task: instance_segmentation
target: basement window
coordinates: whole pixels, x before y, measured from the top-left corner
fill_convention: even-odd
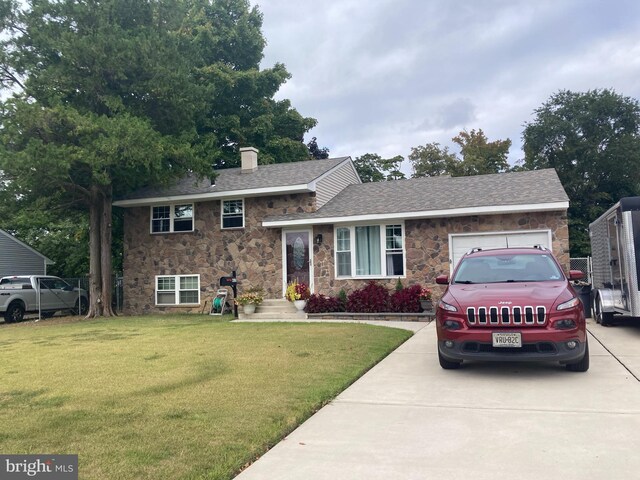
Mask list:
[[[165,305],[200,305],[200,275],[172,275],[168,276],[164,276],[156,276],[156,305],[160,306]]]

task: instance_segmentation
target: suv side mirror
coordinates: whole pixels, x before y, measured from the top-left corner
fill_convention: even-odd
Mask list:
[[[449,276],[445,274],[444,274],[436,277],[436,284],[443,285],[448,285],[449,283]]]
[[[575,281],[573,280],[579,280],[583,279],[585,275],[584,274],[582,271],[578,270],[570,270],[569,275],[569,280]]]

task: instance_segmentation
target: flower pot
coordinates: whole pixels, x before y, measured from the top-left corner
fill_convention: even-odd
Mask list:
[[[427,313],[433,313],[435,309],[434,310],[434,305],[432,301],[426,300],[420,300],[420,304],[423,311]]]
[[[292,303],[294,303],[294,305],[298,311],[303,311],[306,305],[306,300],[296,300]]]
[[[245,304],[243,307],[243,312],[246,314],[251,314],[255,313],[256,308],[256,304],[252,303],[248,303],[250,304]]]

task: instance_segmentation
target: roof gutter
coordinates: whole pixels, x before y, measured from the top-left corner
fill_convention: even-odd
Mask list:
[[[270,228],[311,225],[334,224],[373,221],[421,219],[426,218],[457,217],[461,216],[503,214],[566,210],[570,207],[568,201],[534,204],[504,205],[433,210],[428,211],[404,212],[381,214],[373,214],[327,217],[310,217],[302,219],[263,221],[261,226]]]

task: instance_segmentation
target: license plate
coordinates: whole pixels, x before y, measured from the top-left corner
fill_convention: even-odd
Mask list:
[[[507,347],[518,348],[522,347],[521,333],[517,332],[512,333],[501,332],[499,333],[492,333],[493,347]]]

